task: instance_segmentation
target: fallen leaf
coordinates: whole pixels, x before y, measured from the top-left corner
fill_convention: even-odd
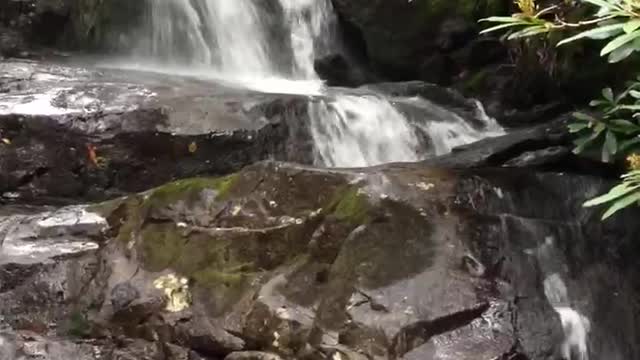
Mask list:
[[[194,153],[196,152],[198,148],[196,142],[191,142],[188,147],[188,151],[193,154]]]
[[[91,144],[87,144],[88,157],[91,164],[92,164],[97,167],[98,167],[98,163],[95,146]]]
[[[6,138],[2,138],[1,141],[5,144],[10,145],[11,143],[11,141],[10,140]]]

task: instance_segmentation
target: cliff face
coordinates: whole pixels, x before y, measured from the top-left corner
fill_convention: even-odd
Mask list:
[[[145,1],[104,0],[9,0],[0,6],[0,29],[3,29],[0,36],[0,56],[15,56],[46,47],[62,49],[107,49],[124,45],[128,40],[126,35],[140,22],[144,13]]]
[[[430,57],[437,53],[447,54],[453,57],[463,57],[459,52],[473,41],[478,29],[477,20],[489,15],[507,13],[508,2],[500,0],[460,0],[446,1],[430,0],[416,1],[394,0],[363,1],[333,0],[334,6],[347,27],[356,28],[365,43],[367,54],[373,66],[394,76],[416,78],[420,73],[437,72],[434,68],[429,69],[427,63]],[[457,59],[452,62],[464,62],[470,59]]]

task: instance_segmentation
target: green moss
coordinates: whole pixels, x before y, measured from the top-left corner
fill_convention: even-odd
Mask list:
[[[214,268],[206,268],[193,273],[193,279],[199,284],[206,286],[222,284],[226,286],[232,286],[237,285],[242,283],[246,280],[248,275],[244,273],[240,272],[226,272],[218,270]]]
[[[215,313],[221,313],[235,304],[242,295],[253,279],[255,274],[255,265],[247,260],[243,254],[243,246],[235,243],[246,239],[226,235],[217,236],[206,233],[193,233],[186,235],[173,223],[146,224],[140,234],[141,242],[139,248],[142,257],[141,262],[146,270],[154,272],[162,271],[170,268],[178,274],[192,280],[195,286],[205,293],[206,300],[211,302],[210,310]]]
[[[95,213],[104,217],[108,217],[109,216],[124,203],[126,202],[126,198],[119,198],[100,203],[91,205],[87,207],[87,211],[90,212]]]
[[[171,223],[167,224],[150,225],[145,227],[140,234],[142,239],[141,248],[144,265],[147,270],[157,272],[162,271],[168,268],[180,257],[187,239],[180,234],[175,224]]]
[[[91,326],[85,315],[82,312],[76,311],[71,313],[67,323],[67,327],[66,331],[69,336],[79,338],[84,338],[89,335],[91,330]]]
[[[121,203],[117,209],[113,210],[111,214],[107,217],[111,226],[118,226],[117,241],[124,244],[129,243],[141,229],[147,210],[141,197],[137,196],[132,196]]]
[[[162,186],[152,191],[147,201],[153,205],[161,205],[174,203],[180,200],[188,200],[199,195],[202,190],[209,189],[216,190],[218,199],[225,200],[229,195],[239,175],[234,174],[225,177],[217,178],[195,178],[176,181]]]
[[[359,187],[349,187],[337,192],[334,200],[333,215],[340,220],[347,222],[353,225],[358,225],[368,223],[370,220],[369,214],[370,206],[366,195],[361,193]]]

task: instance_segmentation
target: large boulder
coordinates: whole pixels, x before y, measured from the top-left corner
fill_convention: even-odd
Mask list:
[[[140,194],[89,207],[68,208],[52,212],[3,218],[4,260],[0,263],[4,322],[21,335],[30,330],[45,338],[55,335],[76,344],[99,338],[106,347],[142,342],[147,353],[153,349],[193,352],[209,358],[370,359],[448,359],[491,360],[499,358],[556,359],[561,355],[578,356],[586,348],[592,358],[638,358],[640,340],[633,329],[638,320],[637,302],[638,246],[633,235],[639,231],[634,210],[623,214],[611,223],[599,223],[597,213],[581,208],[582,201],[603,191],[610,183],[593,177],[518,169],[453,170],[416,164],[391,165],[373,169],[325,170],[273,162],[256,164],[228,177],[183,180]],[[39,249],[71,249],[62,257]],[[95,244],[82,249],[68,246],[74,242]],[[22,253],[7,253],[8,249],[23,249]]]
[[[174,179],[207,174],[224,174],[239,170],[243,166],[268,158],[310,163],[312,159],[311,148],[304,142],[307,138],[295,124],[305,113],[308,100],[305,96],[266,94],[236,89],[213,83],[185,83],[183,79],[136,72],[89,69],[33,62],[5,62],[0,65],[0,88],[3,94],[0,100],[0,169],[0,193],[5,198],[38,199],[42,201],[48,198],[85,199],[103,199],[148,189]]]

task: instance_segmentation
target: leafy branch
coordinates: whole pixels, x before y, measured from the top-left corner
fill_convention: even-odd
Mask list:
[[[608,193],[586,202],[584,207],[590,207],[608,204],[610,208],[603,214],[603,221],[624,208],[640,202],[640,155],[634,152],[640,149],[640,77],[629,83],[625,90],[616,95],[611,88],[603,88],[601,98],[591,101],[592,112],[579,112],[574,114],[575,122],[569,125],[569,131],[576,135],[574,152],[578,154],[595,147],[600,147],[600,158],[604,162],[626,157],[629,164],[629,172],[622,176],[622,183],[612,188]],[[506,39],[525,38],[557,31],[589,28],[556,43],[557,48],[584,39],[609,40],[600,51],[601,56],[607,56],[610,63],[614,63],[624,60],[640,49],[640,0],[582,0],[583,3],[593,7],[595,11],[591,18],[576,22],[565,21],[559,11],[559,7],[552,6],[539,11],[534,0],[516,0],[520,12],[508,17],[489,17],[480,21],[498,24],[485,30],[484,34],[507,30]]]

